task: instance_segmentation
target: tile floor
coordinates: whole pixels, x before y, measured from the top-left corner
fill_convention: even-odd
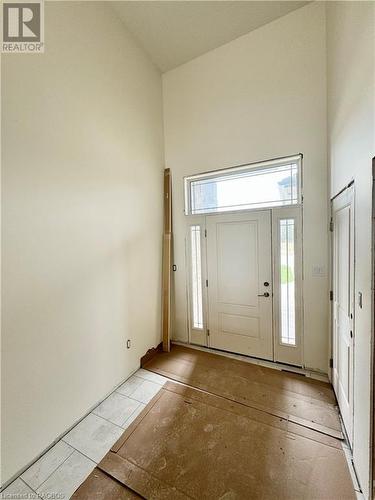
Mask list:
[[[36,462],[0,493],[0,498],[6,499],[19,498],[27,499],[52,498],[63,500],[69,499],[77,488],[81,484],[109,450],[114,443],[168,379],[140,368],[136,373],[129,378],[70,431]],[[351,463],[350,450],[344,444],[343,448],[349,465],[356,494],[358,500],[364,499],[358,487]]]
[[[6,488],[0,494],[0,498],[6,499],[17,498],[34,499],[42,498],[69,499],[77,488],[86,478],[130,424],[159,390],[167,379],[159,375],[147,371],[141,368],[128,379],[71,430],[47,452]]]

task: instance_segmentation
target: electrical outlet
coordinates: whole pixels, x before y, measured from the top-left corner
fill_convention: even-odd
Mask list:
[[[127,350],[128,349],[132,348],[131,347],[131,341],[129,338],[126,343]]]

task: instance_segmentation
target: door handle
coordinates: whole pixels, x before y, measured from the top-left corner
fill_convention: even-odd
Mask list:
[[[267,292],[262,293],[264,294],[258,294],[258,297],[268,297],[271,295]]]

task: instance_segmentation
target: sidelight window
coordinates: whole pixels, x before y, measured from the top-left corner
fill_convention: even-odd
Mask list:
[[[281,343],[289,345],[296,345],[295,310],[295,219],[279,219],[280,249],[279,273],[280,279],[280,293]]]
[[[192,291],[191,295],[192,299],[192,320],[193,328],[198,329],[203,329],[203,313],[202,290],[202,279],[201,256],[201,228],[198,224],[190,227],[191,261],[191,283]]]

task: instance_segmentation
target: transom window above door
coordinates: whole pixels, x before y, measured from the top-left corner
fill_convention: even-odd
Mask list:
[[[192,215],[275,207],[301,204],[301,164],[302,154],[290,157],[244,165],[202,174],[185,177],[185,215]]]

